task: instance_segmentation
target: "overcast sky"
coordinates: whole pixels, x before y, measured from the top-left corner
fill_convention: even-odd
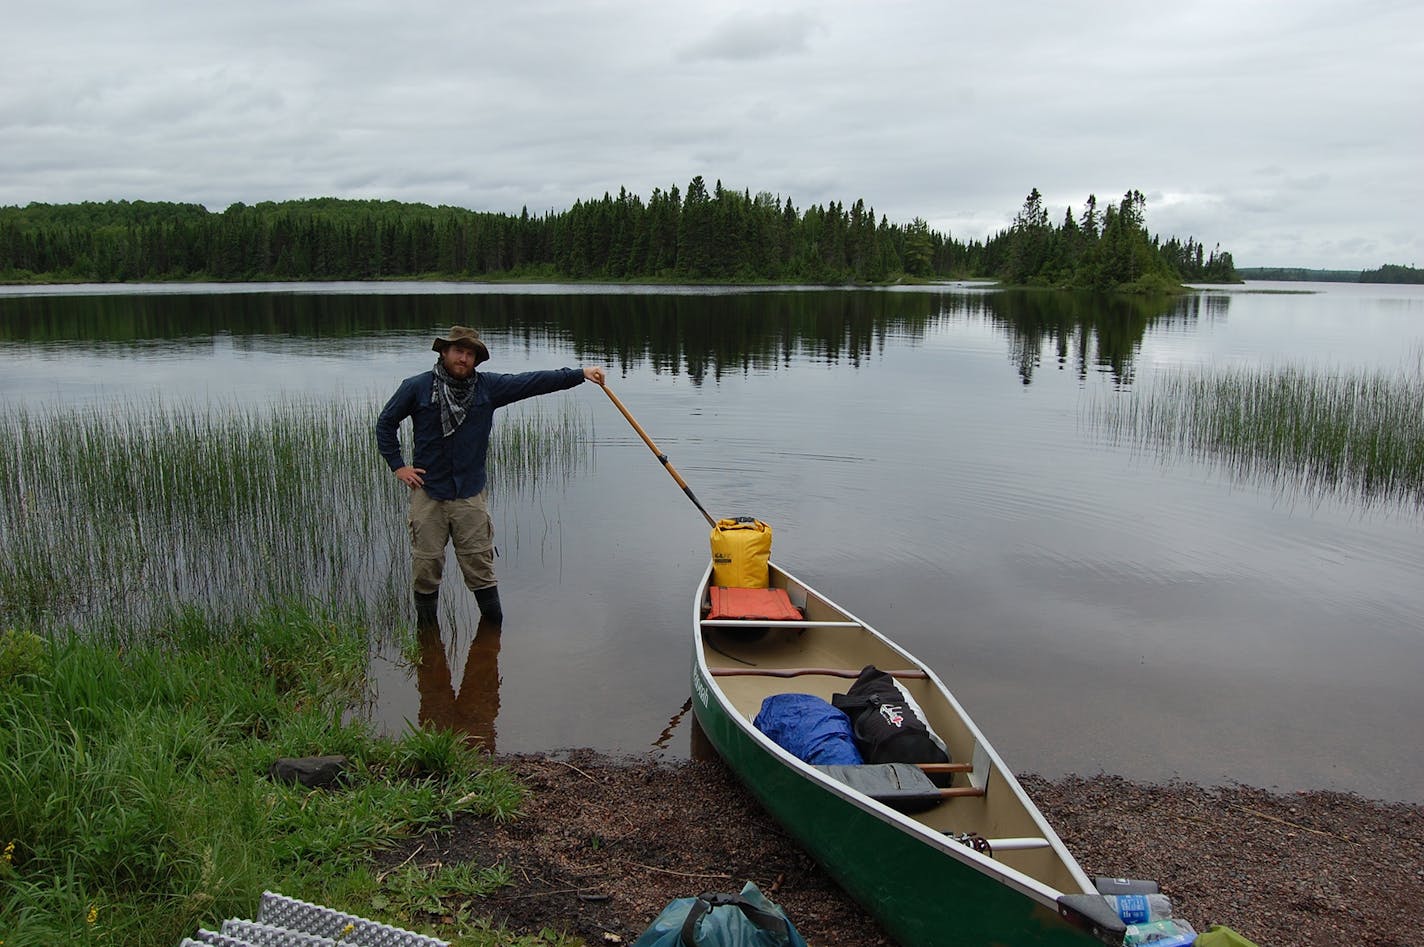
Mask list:
[[[861,199],[895,223],[919,217],[959,239],[982,238],[1007,225],[1032,187],[1041,190],[1056,222],[1093,192],[1104,205],[1133,187],[1145,192],[1149,230],[1222,245],[1241,266],[1282,265],[1352,268],[1424,263],[1424,9],[1417,0],[1001,3],[875,2],[695,3],[684,0],[544,2],[252,0],[228,3],[48,0],[7,4],[0,50],[0,204],[120,199],[191,201],[219,211],[232,203],[325,196],[390,199],[535,215],[625,187],[644,198],[701,174],[708,184],[791,197],[796,206]]]

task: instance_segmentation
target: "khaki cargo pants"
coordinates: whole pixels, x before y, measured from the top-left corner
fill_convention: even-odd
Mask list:
[[[467,586],[472,592],[495,586],[493,528],[488,512],[485,492],[469,498],[450,500],[434,500],[421,488],[412,491],[408,522],[413,556],[413,586],[415,592],[425,594],[436,592],[440,586],[448,543],[453,541],[456,557]]]

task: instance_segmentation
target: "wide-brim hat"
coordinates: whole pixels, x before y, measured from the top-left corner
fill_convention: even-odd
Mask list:
[[[488,360],[490,356],[487,347],[480,337],[477,331],[469,327],[456,325],[452,327],[445,337],[437,337],[432,344],[432,350],[440,352],[452,344],[470,345],[476,352],[476,365]]]

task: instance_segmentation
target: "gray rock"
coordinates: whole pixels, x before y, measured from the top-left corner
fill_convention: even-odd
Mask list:
[[[325,788],[333,786],[344,780],[350,768],[349,759],[340,755],[294,758],[278,758],[269,769],[269,777],[278,782],[298,783],[309,788]]]

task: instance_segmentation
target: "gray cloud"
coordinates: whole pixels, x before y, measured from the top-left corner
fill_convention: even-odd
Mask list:
[[[1169,9],[1120,0],[1075,5],[954,7],[937,2],[832,0],[738,7],[721,3],[545,2],[254,2],[216,7],[151,0],[119,5],[60,1],[7,13],[7,55],[0,63],[0,204],[116,199],[195,200],[217,210],[233,202],[318,196],[380,197],[507,212],[556,210],[625,186],[643,197],[701,174],[710,182],[791,197],[797,205],[862,199],[895,222],[919,216],[960,238],[981,238],[1008,224],[1030,187],[1042,190],[1055,219],[1093,193],[1105,204],[1133,187],[1149,195],[1148,226],[1230,248],[1240,265],[1371,267],[1387,262],[1424,264],[1424,242],[1410,212],[1424,204],[1419,168],[1424,144],[1417,103],[1424,99],[1424,8],[1388,0],[1241,5],[1212,0]]]
[[[694,59],[716,59],[734,62],[745,62],[798,54],[808,51],[812,35],[821,30],[821,24],[807,12],[768,12],[734,14],[721,22],[718,27],[687,47],[687,55]]]

